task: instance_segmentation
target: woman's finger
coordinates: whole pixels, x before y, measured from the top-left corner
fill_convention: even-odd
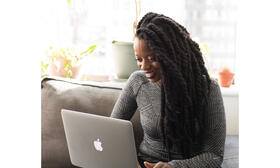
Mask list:
[[[152,168],[157,164],[150,163],[146,161],[145,160],[144,164],[146,167],[147,168]]]

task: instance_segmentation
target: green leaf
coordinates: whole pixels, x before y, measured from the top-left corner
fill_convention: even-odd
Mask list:
[[[63,50],[65,49],[60,49],[60,50],[64,56],[67,56],[65,51]]]
[[[207,55],[209,55],[209,49],[207,45],[205,44],[203,44],[204,47],[206,51]]]
[[[43,61],[41,61],[41,72],[43,73],[47,70],[48,66],[47,62],[45,65]]]
[[[96,45],[92,45],[94,46],[90,46],[89,49],[95,49],[96,47]]]
[[[70,6],[71,4],[71,0],[67,0],[67,2]]]
[[[88,52],[93,53],[95,51],[96,45],[94,45],[90,47],[90,50],[92,50]]]
[[[66,76],[66,78],[70,78],[71,76],[72,75],[68,72]]]
[[[92,54],[94,51],[96,47],[96,45],[93,45],[91,46],[86,50],[80,53],[80,55],[87,54]]]
[[[80,55],[82,55],[88,52],[86,51],[88,50],[81,52]]]
[[[64,63],[64,69],[67,71],[69,71],[71,67],[72,66],[68,63]]]
[[[113,44],[117,42],[116,40],[113,40],[112,43]]]
[[[70,78],[72,76],[72,72],[73,71],[69,70],[66,76],[66,78]]]

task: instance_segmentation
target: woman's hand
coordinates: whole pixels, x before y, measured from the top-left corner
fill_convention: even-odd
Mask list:
[[[154,163],[144,162],[144,163],[146,167],[147,168],[172,168],[171,165],[167,164],[169,163],[162,162]]]

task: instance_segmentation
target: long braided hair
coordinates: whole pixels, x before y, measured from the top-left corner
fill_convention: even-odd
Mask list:
[[[149,12],[140,20],[137,26],[136,35],[139,39],[144,39],[147,43],[149,47],[154,53],[160,65],[161,81],[161,117],[160,122],[161,128],[161,132],[163,136],[163,142],[168,151],[168,160],[171,160],[171,155],[170,150],[174,143],[179,143],[185,158],[193,156],[199,147],[203,138],[204,118],[204,112],[206,108],[208,95],[210,86],[210,79],[206,68],[205,67],[202,55],[200,51],[199,45],[190,38],[190,35],[184,27],[169,17],[155,13]]]

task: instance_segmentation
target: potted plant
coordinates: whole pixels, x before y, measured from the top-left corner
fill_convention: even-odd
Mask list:
[[[116,74],[117,79],[128,79],[131,73],[132,73],[137,70],[138,70],[137,63],[135,57],[133,46],[133,42],[127,42],[117,41],[113,41],[112,44],[112,49],[114,64],[115,76]]]
[[[132,41],[115,41],[117,40],[112,41],[112,51],[114,63],[114,67],[115,73],[117,79],[128,79],[130,75],[130,74],[139,69],[137,66],[137,63],[135,57],[133,46],[133,42],[135,38],[135,36],[138,20],[139,15],[140,17],[141,7],[141,0],[139,0],[139,4],[137,4],[137,0],[135,0],[136,10],[136,14],[135,19],[133,23],[133,36]]]
[[[85,57],[89,55],[93,54],[94,51],[96,47],[96,45],[91,45],[93,46],[88,47],[88,49],[80,53],[79,53],[77,49],[68,47],[66,48],[57,48],[52,46],[48,49],[46,50],[47,58],[43,61],[41,61],[41,71],[42,77],[51,75],[52,76],[56,76],[68,78],[77,78],[78,75],[82,64],[81,65],[81,60]]]
[[[219,75],[219,82],[222,87],[228,87],[226,88],[230,87],[233,81],[234,73],[230,72],[230,69],[226,67],[225,67],[218,73]]]

